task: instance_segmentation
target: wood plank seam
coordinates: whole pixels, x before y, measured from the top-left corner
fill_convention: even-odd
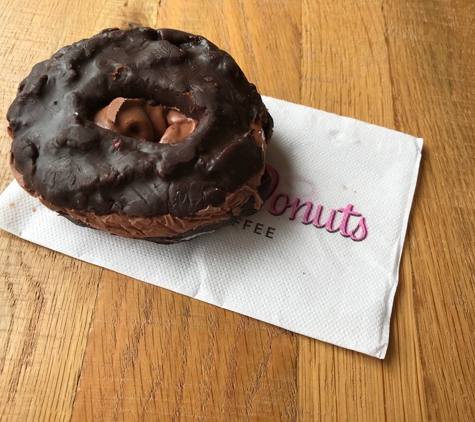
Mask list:
[[[97,302],[102,275],[104,270],[105,269],[101,268],[97,278],[96,286],[96,290],[93,307],[89,324],[87,335],[87,339],[84,346],[83,355],[80,367],[77,374],[77,378],[73,394],[73,399],[71,405],[71,409],[70,422],[73,417],[73,411],[78,391],[80,384],[82,372],[85,365],[86,357],[87,347],[90,337],[90,335],[93,325]]]

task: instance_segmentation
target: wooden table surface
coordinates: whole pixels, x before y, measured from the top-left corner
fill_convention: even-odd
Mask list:
[[[90,421],[94,420],[201,421],[475,421],[475,196],[475,3],[471,0],[115,0],[100,2],[92,0],[2,0],[0,11],[0,126],[7,127],[5,115],[19,84],[36,62],[44,59],[64,45],[92,35],[107,27],[153,26],[178,28],[205,36],[231,53],[262,94],[289,100],[409,133],[425,140],[420,174],[407,234],[391,326],[389,351],[383,361],[288,332],[270,325],[99,268],[34,245],[0,231],[0,421]],[[11,144],[4,129],[0,133],[0,192],[13,180],[5,160]]]

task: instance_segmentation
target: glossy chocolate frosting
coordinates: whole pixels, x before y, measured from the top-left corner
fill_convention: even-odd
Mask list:
[[[29,76],[20,84],[17,96],[8,112],[9,132],[13,139],[11,151],[14,170],[21,175],[25,188],[57,208],[98,215],[121,214],[131,217],[153,218],[159,215],[190,218],[207,208],[220,207],[229,195],[248,183],[251,178],[264,174],[265,144],[271,137],[273,123],[254,85],[250,84],[232,57],[202,37],[170,29],[139,28],[124,31],[116,29],[106,30],[93,37],[63,48],[50,59],[36,65]],[[128,133],[117,133],[94,122],[94,116],[118,98],[138,99],[145,108],[165,107],[168,117],[182,119],[187,119],[186,124],[197,122],[192,130],[169,141],[157,141],[158,131],[154,126],[152,136],[135,137]],[[252,194],[241,208],[242,212],[256,210]],[[260,189],[261,198],[265,200],[266,192]],[[167,129],[176,124],[167,120]],[[259,127],[263,134],[256,135]]]

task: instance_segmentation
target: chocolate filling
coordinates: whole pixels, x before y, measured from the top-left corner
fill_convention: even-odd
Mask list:
[[[148,142],[171,143],[177,143],[182,141],[188,137],[196,128],[198,122],[173,109],[159,105],[151,105],[144,99],[134,99],[118,97],[112,101],[109,105],[101,109],[95,114],[93,119],[96,124],[103,128],[111,130],[119,134]]]

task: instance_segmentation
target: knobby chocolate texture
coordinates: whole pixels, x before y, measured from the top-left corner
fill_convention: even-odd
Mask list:
[[[140,28],[130,30],[107,29],[97,35],[61,49],[48,60],[36,65],[29,76],[20,84],[16,98],[8,111],[9,131],[13,138],[11,151],[15,170],[22,175],[25,188],[58,207],[104,215],[115,213],[141,217],[171,214],[177,217],[188,217],[209,206],[220,206],[227,196],[263,170],[264,162],[263,149],[257,145],[250,124],[261,124],[266,142],[271,138],[273,123],[254,85],[250,84],[232,57],[204,38],[175,30]],[[95,113],[118,97],[147,99],[152,106],[158,104],[177,109],[200,124],[184,141],[176,144],[163,144],[134,139],[97,126],[92,120]],[[259,193],[266,200],[269,176],[265,173]],[[243,212],[253,210],[253,197],[243,207]]]

